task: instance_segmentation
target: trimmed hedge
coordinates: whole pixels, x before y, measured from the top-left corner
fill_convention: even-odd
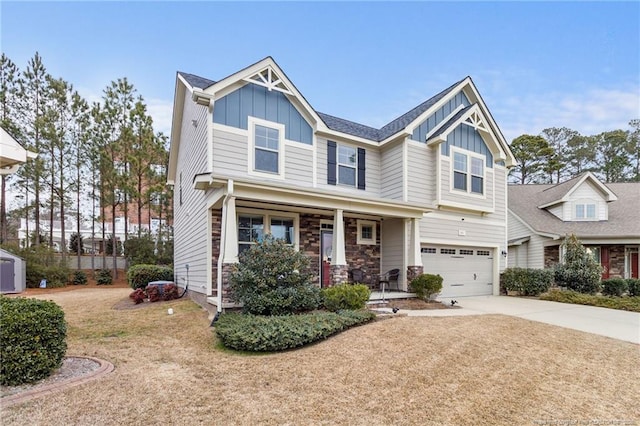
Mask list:
[[[620,278],[611,278],[602,281],[602,295],[621,296],[628,291],[628,284],[626,279]]]
[[[8,298],[0,295],[0,353],[2,361],[0,365],[0,384],[11,386],[34,382],[47,377],[55,370],[61,366],[67,349],[66,338],[67,327],[62,309],[54,302],[34,299],[18,298]]]
[[[516,291],[525,296],[537,296],[542,293],[547,292],[553,283],[554,275],[554,271],[549,269],[531,269],[514,267],[516,268],[506,268],[500,277],[500,284],[502,289],[510,291]]]
[[[593,306],[636,312],[640,312],[640,296],[630,297],[600,296],[585,294],[570,290],[561,290],[553,289],[546,293],[541,295],[540,299],[560,302]]]
[[[432,295],[439,293],[442,289],[443,279],[440,275],[428,274],[421,274],[413,279],[410,283],[410,287],[411,291],[415,293],[419,299],[426,300],[430,299]]]
[[[628,291],[629,296],[640,296],[640,279],[635,279],[631,278],[626,280],[627,281]]]
[[[130,267],[127,273],[127,279],[131,288],[135,289],[140,288],[145,289],[149,282],[156,281],[174,281],[174,275],[172,267],[147,264],[139,264]]]
[[[364,311],[354,311],[324,312],[296,315],[272,316],[258,316],[249,314],[229,313],[223,314],[215,324],[216,334],[225,347],[241,351],[264,352],[280,351],[298,347],[324,339],[347,328],[370,321],[376,316],[373,312]]]
[[[321,290],[323,300],[323,304],[326,309],[330,311],[336,312],[340,310],[353,310],[364,309],[371,293],[368,287],[362,284],[356,284],[354,285],[346,283],[325,288]]]

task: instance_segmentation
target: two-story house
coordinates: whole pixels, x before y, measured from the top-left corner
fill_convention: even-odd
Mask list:
[[[639,263],[638,254],[640,247],[640,182],[620,183],[602,183],[593,173],[587,172],[559,184],[535,185],[509,185],[509,199],[508,236],[509,240],[508,259],[509,267],[542,268],[552,267],[562,260],[562,243],[565,236],[575,234],[603,267],[602,279],[617,277],[628,278],[638,278]]]
[[[369,277],[394,269],[400,269],[399,290],[407,290],[411,278],[424,271],[444,276],[442,296],[498,294],[499,273],[506,265],[507,170],[515,162],[509,147],[471,79],[466,77],[379,129],[318,112],[311,106],[270,56],[223,79],[214,81],[179,71],[176,80],[168,179],[174,186],[174,264],[179,284],[200,295],[221,309],[229,304],[227,276],[241,253],[268,233],[287,242],[308,256],[319,287],[347,281],[350,269],[359,268]]]

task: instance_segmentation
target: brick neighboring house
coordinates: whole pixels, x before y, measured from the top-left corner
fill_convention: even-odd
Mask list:
[[[506,175],[515,161],[508,145],[470,77],[462,79],[379,129],[315,111],[270,56],[233,74],[216,81],[179,71],[176,77],[168,179],[174,186],[174,265],[179,285],[189,284],[191,294],[221,308],[231,306],[228,291],[228,274],[241,253],[268,233],[285,240],[309,257],[316,285],[323,287],[346,281],[355,268],[364,273],[366,281],[377,284],[376,276],[398,268],[397,290],[406,291],[412,277],[422,272],[439,273],[444,277],[443,297],[499,293],[499,272],[506,267]]]
[[[593,173],[587,172],[558,185],[508,185],[509,197],[508,236],[509,240],[508,267],[550,268],[561,260],[561,245],[565,236],[575,234],[586,248],[590,250],[604,268],[602,279],[617,277],[628,278],[638,278],[639,264],[638,254],[640,246],[640,183],[602,183]]]

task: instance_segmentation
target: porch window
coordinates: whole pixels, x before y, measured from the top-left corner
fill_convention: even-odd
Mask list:
[[[299,220],[298,215],[294,213],[267,211],[256,209],[242,209],[238,213],[238,254],[242,253],[253,245],[262,241],[265,235],[270,234],[275,238],[284,240],[286,244],[298,247],[297,236]]]
[[[238,241],[239,245],[238,250],[238,255],[251,247],[250,246],[263,240],[264,234],[264,220],[262,216],[240,216],[238,220]]]
[[[377,240],[376,226],[376,222],[372,221],[358,220],[357,223],[357,244],[364,244],[371,245],[376,244]]]
[[[295,230],[294,223],[293,219],[271,218],[270,225],[270,232],[273,237],[277,239],[282,239],[288,244],[293,244],[294,240]]]

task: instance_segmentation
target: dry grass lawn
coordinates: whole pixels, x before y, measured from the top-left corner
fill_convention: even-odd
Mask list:
[[[85,288],[37,296],[57,301],[65,310],[68,323],[68,355],[88,355],[111,361],[117,369],[105,378],[3,410],[1,417],[2,425],[45,425],[254,424],[443,425],[519,425],[554,424],[640,424],[640,353],[638,345],[506,316],[448,317],[396,317],[356,328],[301,350],[265,355],[236,354],[219,348],[204,311],[189,300],[172,301],[131,310],[111,309],[131,292],[121,288]],[[175,315],[166,315],[167,307],[173,307]]]

